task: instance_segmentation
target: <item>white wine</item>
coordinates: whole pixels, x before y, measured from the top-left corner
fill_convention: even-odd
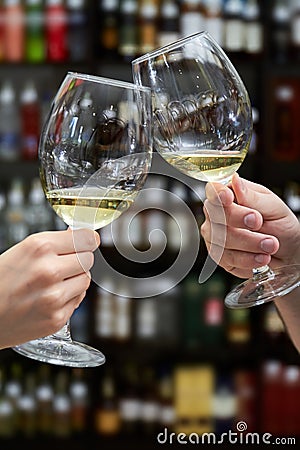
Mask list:
[[[185,174],[202,181],[212,181],[225,183],[229,181],[231,177],[238,169],[242,163],[247,153],[247,150],[241,151],[229,151],[207,150],[200,150],[202,151],[186,152],[185,151],[179,152],[161,152],[162,157],[170,164]]]
[[[92,187],[85,187],[81,188],[66,188],[49,191],[46,195],[50,204],[58,216],[68,225],[74,228],[90,228],[96,230],[105,226],[117,218],[131,206],[137,193],[128,192],[123,190],[112,189],[110,190],[102,188]]]

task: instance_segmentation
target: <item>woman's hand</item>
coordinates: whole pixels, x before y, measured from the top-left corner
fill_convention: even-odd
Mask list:
[[[94,257],[93,253],[100,244],[99,234],[90,229],[44,232],[31,235],[5,252],[0,257],[0,277],[1,289],[0,312],[0,348],[10,347],[33,339],[51,334],[59,330],[67,321],[83,299],[91,281],[90,270],[94,262]]]

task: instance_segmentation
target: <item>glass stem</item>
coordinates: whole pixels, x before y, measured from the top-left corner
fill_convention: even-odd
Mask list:
[[[263,278],[268,274],[272,276],[273,272],[268,265],[265,265],[260,267],[252,269],[253,279],[255,281],[259,280]]]
[[[54,336],[61,340],[64,340],[70,342],[72,341],[70,329],[70,320],[68,320],[66,324],[58,331],[55,334],[54,332]]]

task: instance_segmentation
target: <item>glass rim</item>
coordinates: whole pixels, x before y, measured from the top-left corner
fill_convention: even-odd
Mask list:
[[[157,56],[168,51],[171,51],[196,38],[197,37],[205,36],[214,42],[214,41],[210,34],[206,31],[200,31],[187,36],[181,38],[171,43],[158,48],[144,54],[133,60],[132,60],[131,64],[134,65],[138,64],[146,60]]]
[[[141,86],[134,83],[131,83],[126,81],[109,78],[96,75],[94,75],[83,73],[72,71],[68,71],[67,76],[75,77],[81,80],[88,81],[96,82],[105,84],[106,83],[115,87],[117,87],[135,90],[148,92],[151,93],[151,88],[150,88],[146,86]]]

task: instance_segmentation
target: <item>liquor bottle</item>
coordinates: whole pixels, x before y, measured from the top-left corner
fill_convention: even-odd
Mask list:
[[[235,418],[236,422],[243,421],[247,423],[247,432],[256,432],[258,429],[258,416],[257,412],[258,400],[258,379],[256,371],[249,369],[245,369],[241,368],[236,370],[233,375],[234,379],[234,385],[236,393],[237,399],[237,409]]]
[[[214,274],[209,280],[206,285],[206,289],[203,308],[203,329],[202,342],[207,346],[219,345],[223,342],[224,336],[224,303],[225,283],[223,278],[219,274]]]
[[[283,414],[282,415],[282,436],[296,436],[299,432],[299,420],[298,420],[300,411],[299,402],[295,399],[299,399],[300,391],[300,369],[298,364],[286,364],[283,368],[283,391],[282,402],[281,402]]]
[[[260,420],[261,430],[256,430],[263,432],[268,429],[268,433],[279,436],[282,431],[282,410],[283,388],[283,366],[282,362],[276,359],[268,359],[263,363],[261,377],[261,397],[260,412],[261,422]]]
[[[17,179],[13,179],[10,189],[7,196],[6,221],[8,225],[8,246],[14,245],[25,238],[29,234],[28,225],[26,219],[26,211],[24,191],[24,186],[22,180],[15,178]]]
[[[38,415],[37,416],[37,428],[38,434],[42,437],[51,436],[53,432],[53,409],[52,409],[54,394],[53,386],[51,380],[51,371],[48,365],[44,364],[39,367],[35,396],[36,395]]]
[[[159,296],[156,303],[157,311],[157,324],[156,328],[157,332],[157,341],[160,342],[162,346],[172,348],[179,343],[179,335],[178,331],[180,327],[180,307],[179,303],[181,292],[181,288],[177,285],[171,288],[170,287],[174,283],[167,276],[160,280],[158,286],[161,293]]]
[[[10,80],[3,81],[0,91],[0,118],[1,116],[0,125],[0,160],[15,161],[20,158],[20,151],[19,147],[20,141],[20,126],[19,107],[14,87]]]
[[[18,429],[18,419],[19,421],[18,413],[19,415],[18,407],[18,403],[22,393],[22,377],[23,375],[22,370],[22,366],[16,362],[12,362],[10,369],[9,376],[6,381],[4,389],[4,393],[6,397],[10,402],[12,406],[13,410],[13,415],[11,418],[13,428],[16,432]]]
[[[102,339],[113,339],[114,333],[114,303],[115,299],[114,296],[109,289],[110,281],[106,279],[105,284],[104,290],[99,287],[96,288],[95,299],[95,307],[94,324],[95,336]]]
[[[81,368],[73,368],[71,373],[71,377],[69,389],[71,404],[71,424],[72,434],[78,435],[83,433],[87,431],[88,425],[88,411],[90,403],[89,392],[89,388],[87,380],[85,376],[85,371]]]
[[[103,56],[103,54],[107,56],[116,57],[118,53],[119,37],[119,4],[118,0],[100,0],[98,9],[99,13],[99,33],[97,49],[97,53],[99,56]]]
[[[20,0],[4,0],[4,29],[3,33],[4,47],[4,59],[9,62],[21,62],[24,58],[25,30],[25,13],[22,1]]]
[[[291,32],[290,26],[291,16],[291,11],[290,4],[284,0],[276,0],[273,6],[272,15],[271,47],[271,54],[275,62],[279,64],[283,64],[287,62],[289,58],[291,38],[290,34]]]
[[[38,156],[38,149],[40,133],[40,110],[38,94],[34,81],[30,80],[24,86],[20,96],[20,109],[21,131],[21,158],[24,160],[36,160]]]
[[[217,41],[220,46],[223,46],[224,40],[224,22],[222,14],[222,0],[205,0],[205,30]]]
[[[248,344],[251,338],[251,330],[250,313],[248,309],[229,309],[226,313],[226,334],[228,343],[238,348],[244,346]]]
[[[99,402],[95,410],[95,431],[101,435],[110,436],[117,435],[120,431],[121,426],[119,409],[118,404],[118,399],[117,395],[115,381],[112,372],[108,369],[101,381],[100,388],[100,397]]]
[[[143,368],[141,376],[141,395],[140,408],[141,430],[143,434],[150,435],[154,436],[158,429],[159,402],[155,373],[152,367],[148,366]]]
[[[67,8],[68,28],[67,44],[69,61],[72,62],[82,62],[88,60],[90,44],[89,39],[89,35],[88,26],[89,22],[88,17],[88,13],[85,0],[67,0],[66,4]]]
[[[243,17],[243,5],[242,0],[227,0],[224,7],[224,48],[227,52],[240,54],[244,51],[245,39],[245,29]]]
[[[56,375],[54,384],[53,409],[53,426],[52,430],[55,437],[60,438],[68,438],[71,434],[72,431],[71,426],[71,401],[70,396],[68,390],[69,384],[69,380],[68,373],[64,370],[60,370]]]
[[[137,54],[138,48],[138,4],[137,0],[120,0],[120,10],[119,33],[119,37],[118,52],[121,56],[123,60],[127,61],[131,61]]]
[[[231,374],[219,374],[216,378],[216,382],[213,397],[213,406],[214,426],[216,435],[221,435],[229,429],[234,429],[234,420],[236,416],[237,412],[237,396],[234,385],[234,381]]]
[[[168,215],[167,224],[167,238],[168,247],[173,251],[188,251],[190,243],[190,233],[191,221],[189,215],[186,214],[185,206],[188,202],[188,192],[186,188],[183,183],[179,182],[173,182],[171,189],[172,195],[170,204],[172,209],[172,215]],[[184,203],[184,207],[182,207],[182,202]]]
[[[24,383],[24,388],[22,392],[18,401],[18,430],[23,438],[32,438],[36,437],[37,431],[37,401],[35,396],[36,382],[36,376],[33,372],[29,372],[25,374]]]
[[[140,381],[138,369],[135,363],[127,362],[123,368],[120,384],[121,389],[120,390],[119,407],[121,423],[121,433],[125,436],[134,436],[139,431],[140,421],[141,400],[140,391]]]
[[[203,0],[184,0],[181,2],[180,13],[180,24],[179,22],[180,36],[183,37],[195,33],[202,31],[204,27],[204,14],[202,6]]]
[[[39,178],[34,178],[31,183],[28,195],[28,200],[26,206],[26,220],[28,227],[28,233],[31,234],[36,233],[42,231],[46,231],[52,228],[53,220],[53,212],[48,202],[46,201],[44,192],[42,188],[41,183]]]
[[[137,54],[143,54],[151,51],[157,47],[158,18],[158,12],[159,12],[157,0],[141,0],[139,7],[138,14],[138,45]]]
[[[158,320],[157,313],[157,297],[150,297],[146,298],[140,298],[136,305],[136,337],[139,342],[142,340],[144,342],[152,342],[156,339],[157,335],[157,324]]]
[[[14,408],[10,400],[5,393],[5,389],[6,379],[5,375],[3,368],[0,368],[0,439],[11,439],[15,435],[14,420]]]
[[[275,160],[280,161],[294,161],[298,159],[299,155],[299,148],[298,144],[299,140],[299,128],[297,124],[299,97],[299,87],[297,81],[286,79],[280,79],[275,82],[273,104],[273,112],[274,122],[272,140],[272,155]]]
[[[124,283],[120,290],[123,295],[115,295],[114,304],[115,304],[114,315],[114,338],[119,342],[128,342],[132,336],[132,300],[129,287]]]
[[[45,30],[47,53],[47,60],[50,62],[63,62],[67,60],[68,56],[67,31],[67,15],[63,0],[46,0],[45,9]]]
[[[183,290],[182,295],[182,333],[183,345],[187,350],[194,351],[202,347],[203,325],[202,318],[203,300],[205,293],[205,288],[199,283],[195,276],[191,275],[188,275],[182,285]]]
[[[292,7],[291,16],[291,58],[294,62],[294,60],[298,60],[299,62],[300,56],[300,1],[298,0],[294,0]]]
[[[260,6],[257,0],[247,0],[244,6],[243,14],[245,27],[245,53],[253,55],[260,55],[263,50],[263,28],[261,20]]]
[[[44,61],[46,56],[45,36],[44,31],[44,13],[43,0],[27,0],[25,13],[26,13],[25,45],[25,58],[27,62],[34,63],[39,63]]]
[[[161,47],[178,40],[180,36],[179,29],[179,5],[177,0],[162,0],[160,8],[160,13],[158,30],[157,43],[158,46]]]
[[[174,429],[176,417],[174,403],[174,386],[173,375],[171,371],[168,371],[160,376],[158,383],[159,406],[158,423],[159,429],[167,428],[169,431]]]
[[[1,2],[0,5],[0,62],[3,62],[5,59],[4,37],[4,25],[5,19],[3,2]]]
[[[287,336],[285,332],[285,328],[280,316],[273,302],[271,302],[263,307],[263,321],[262,325],[263,331],[263,342],[266,348],[265,352],[269,357],[276,358],[280,359],[284,357],[286,353]]]

